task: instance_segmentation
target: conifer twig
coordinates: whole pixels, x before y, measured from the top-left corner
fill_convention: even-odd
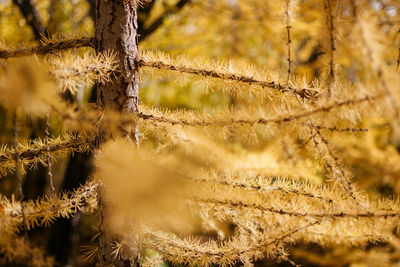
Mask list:
[[[47,113],[46,115],[46,119],[45,138],[45,142],[47,157],[48,176],[51,190],[55,190],[53,182],[52,167],[51,157],[50,152],[49,142],[50,134],[50,126],[49,117],[49,113]]]
[[[184,118],[184,114],[179,117],[183,118],[174,118],[167,112],[161,112],[159,116],[152,112],[140,112],[136,114],[132,114],[123,116],[105,116],[101,119],[106,126],[110,124],[114,126],[119,125],[136,124],[138,118],[151,123],[157,123],[186,126],[191,127],[222,127],[232,125],[249,125],[253,126],[257,124],[261,124],[265,125],[287,123],[312,116],[319,113],[329,112],[333,109],[348,106],[352,106],[366,102],[375,100],[383,96],[381,95],[377,95],[373,96],[367,96],[355,99],[350,99],[340,102],[335,102],[329,105],[320,107],[300,113],[274,118],[240,119],[210,119],[195,116],[191,119]],[[61,109],[54,105],[49,104],[50,108],[63,118],[66,121],[70,121],[83,125],[79,127],[87,127],[87,124],[92,125],[97,123],[99,117],[97,113],[88,113],[84,110]],[[355,128],[353,127],[341,128],[337,126],[313,125],[319,130],[324,130],[332,132],[365,132],[369,130],[366,128]],[[0,153],[0,162],[1,164],[2,157]],[[300,122],[303,124],[308,124],[305,122]]]
[[[20,200],[23,200],[24,196],[23,197],[22,182],[22,178],[20,170],[19,158],[18,145],[18,137],[17,118],[17,112],[15,111],[14,110],[12,119],[13,127],[13,138],[14,136],[13,148],[15,152],[12,157],[10,155],[9,159],[13,158],[15,162],[15,167],[17,179],[17,194]]]
[[[302,196],[313,199],[322,200],[326,201],[329,203],[333,203],[336,201],[334,199],[323,195],[324,194],[316,194],[311,191],[316,191],[315,188],[303,186],[296,182],[291,180],[278,178],[258,179],[260,177],[252,177],[249,179],[243,179],[242,177],[237,181],[234,179],[226,179],[218,177],[224,175],[220,174],[213,174],[209,177],[205,178],[197,178],[178,172],[176,172],[166,168],[162,168],[167,172],[173,175],[177,175],[182,178],[189,181],[193,182],[209,184],[209,185],[216,184],[230,187],[234,188],[236,187],[245,189],[249,191],[253,191],[259,193],[263,193],[271,191],[275,191],[280,192],[284,194],[292,194]],[[295,188],[298,186],[304,187],[306,189],[300,188]],[[289,187],[288,185],[289,181],[291,183]]]
[[[254,260],[261,257],[260,250],[267,250],[278,251],[280,244],[284,243],[286,239],[294,236],[295,234],[320,223],[319,221],[314,221],[294,229],[290,229],[277,234],[274,238],[269,238],[264,236],[256,237],[250,243],[243,246],[238,238],[223,242],[220,244],[212,240],[202,243],[198,240],[192,239],[181,238],[161,232],[156,232],[148,231],[149,238],[144,241],[145,245],[160,252],[170,260],[177,263],[198,263],[199,265],[208,266],[216,264],[227,265],[231,265],[239,261],[250,260]]]
[[[369,130],[366,128],[353,128],[349,127],[345,128],[339,128],[336,126],[330,127],[318,125],[315,125],[316,128],[320,130],[327,130],[333,132],[365,132]]]
[[[24,201],[24,202],[9,200],[4,197],[0,198],[0,203],[4,208],[5,212],[0,219],[6,221],[10,225],[18,226],[21,225],[29,229],[37,225],[49,226],[55,219],[61,217],[68,218],[73,214],[83,209],[88,205],[92,206],[93,209],[97,208],[97,191],[98,183],[90,181],[85,184],[74,190],[74,191],[51,195],[41,199]]]
[[[287,77],[287,83],[289,84],[291,72],[291,42],[292,44],[291,37],[291,32],[290,30],[292,26],[291,27],[290,20],[290,10],[291,0],[286,0],[286,11],[285,9],[286,21],[287,39],[287,60],[288,64]]]
[[[250,182],[246,183],[222,180],[198,178],[194,178],[188,177],[191,181],[213,184],[226,185],[226,186],[243,188],[244,189],[251,191],[261,192],[266,191],[275,191],[280,192],[284,194],[292,194],[307,197],[313,199],[323,200],[331,203],[335,202],[334,199],[323,196],[317,195],[313,193],[293,188],[284,188],[279,185],[273,185],[272,183],[269,185],[264,185]]]
[[[315,131],[315,135],[312,130],[311,133],[312,139],[317,150],[320,156],[323,161],[326,168],[339,183],[352,199],[359,205],[361,204],[359,199],[355,194],[355,190],[354,185],[350,182],[346,176],[345,172],[338,162],[338,158],[334,155],[332,151],[329,147],[328,141],[324,138],[319,129],[315,127],[315,125],[310,121],[310,125]],[[318,135],[319,140],[316,139]],[[328,153],[324,153],[324,149],[326,152]]]
[[[45,55],[51,53],[58,52],[74,48],[89,47],[94,47],[94,38],[82,38],[80,39],[68,39],[57,41],[49,40],[51,41],[44,41],[41,45],[31,47],[14,49],[0,49],[0,58],[4,58],[4,59],[16,57],[29,56],[34,54],[41,55]]]
[[[396,63],[396,70],[398,70],[400,65],[400,26],[399,29],[397,33],[399,37],[398,46],[398,55]]]
[[[340,102],[336,101],[328,105],[314,108],[314,109],[300,113],[287,115],[275,118],[238,119],[232,118],[233,119],[210,120],[206,118],[180,119],[175,119],[170,117],[167,111],[164,115],[161,109],[161,115],[155,115],[154,112],[140,112],[136,114],[131,114],[123,116],[115,116],[116,114],[110,117],[105,116],[102,120],[105,124],[116,123],[119,125],[123,125],[137,123],[137,118],[144,120],[152,121],[158,123],[162,123],[174,125],[179,125],[195,127],[198,126],[222,126],[240,124],[256,125],[257,124],[277,124],[290,122],[312,116],[316,114],[329,112],[334,109],[349,106],[355,106],[362,103],[376,100],[382,97],[384,95],[379,94],[372,96],[366,96],[358,98],[345,100]],[[98,115],[93,115],[96,113],[86,113],[82,110],[62,109],[48,102],[49,107],[55,112],[63,118],[61,119],[81,123],[88,123],[92,124],[98,121]],[[352,128],[354,127],[341,128],[334,126],[314,125],[321,130],[327,130],[333,132],[362,132],[369,130],[365,128]],[[1,161],[1,154],[0,156],[0,163]]]
[[[275,124],[291,122],[299,119],[306,118],[319,113],[323,113],[331,111],[332,109],[339,108],[345,106],[350,106],[373,100],[381,97],[381,95],[377,95],[375,96],[366,96],[361,98],[355,99],[351,99],[339,102],[335,102],[329,105],[313,109],[312,110],[297,114],[289,115],[285,117],[268,119],[264,118],[254,119],[236,119],[216,121],[196,120],[176,120],[165,117],[161,117],[150,114],[145,114],[141,112],[136,115],[141,119],[146,120],[150,120],[162,123],[168,123],[174,125],[199,126],[221,125],[246,124],[250,125],[263,124]]]
[[[13,147],[15,152],[16,152],[14,156],[16,173],[17,179],[17,194],[20,201],[24,200],[24,196],[22,186],[22,177],[20,167],[17,147],[18,147],[18,137],[17,116],[17,112],[18,111],[14,110],[13,115],[13,130],[14,140]],[[24,226],[26,221],[25,212],[25,208],[24,204],[21,204],[22,222],[23,220]],[[26,227],[25,226],[23,227],[24,231],[25,237],[27,237]]]
[[[328,82],[328,86],[329,94],[331,90],[331,86],[335,79],[334,60],[334,53],[336,49],[335,30],[334,21],[334,17],[332,7],[332,0],[325,0],[324,3],[325,12],[327,17],[328,30],[329,34],[329,61]]]
[[[234,81],[238,82],[245,83],[252,85],[256,85],[260,86],[264,88],[269,88],[277,90],[283,93],[291,93],[304,99],[311,99],[319,96],[317,91],[305,88],[296,88],[288,85],[284,85],[273,81],[269,82],[269,81],[258,80],[252,77],[226,72],[222,72],[215,70],[203,69],[189,66],[181,65],[175,65],[163,62],[164,61],[155,61],[147,60],[144,58],[138,59],[138,64],[142,67],[149,67],[162,70],[175,71],[183,73],[194,74],[202,76]]]
[[[44,142],[38,139],[29,144],[19,144],[16,148],[12,149],[6,147],[0,148],[0,171],[3,173],[16,168],[16,167],[11,164],[18,159],[18,166],[30,166],[28,167],[35,166],[39,161],[46,166],[48,152],[59,157],[69,152],[82,152],[91,150],[93,147],[93,141],[89,138],[85,139],[78,136],[69,135],[65,135],[63,141],[61,137],[48,140],[48,145]],[[21,171],[18,167],[19,172]]]
[[[383,210],[378,212],[374,211],[356,212],[351,213],[339,211],[340,212],[301,212],[293,210],[287,210],[280,208],[269,207],[265,207],[261,205],[244,203],[240,201],[224,200],[213,198],[198,198],[190,201],[201,203],[208,204],[215,206],[226,206],[234,208],[241,208],[258,210],[264,213],[272,213],[282,215],[287,215],[297,217],[306,217],[331,219],[334,218],[381,218],[400,217],[400,211],[390,210]]]

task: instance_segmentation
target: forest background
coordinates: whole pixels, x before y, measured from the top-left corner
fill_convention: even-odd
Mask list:
[[[353,97],[344,89],[333,92],[337,88],[350,88],[349,84],[354,84],[369,93],[376,87],[382,87],[388,101],[383,103],[371,102],[359,109],[345,109],[338,111],[335,118],[326,117],[327,126],[306,121],[300,122],[308,126],[294,131],[284,126],[280,130],[251,126],[252,130],[240,129],[212,129],[206,133],[214,137],[222,133],[223,137],[215,138],[224,145],[223,149],[207,144],[190,155],[201,165],[212,165],[207,160],[207,153],[221,154],[208,160],[233,161],[232,166],[240,172],[251,171],[251,175],[280,176],[316,186],[326,185],[330,170],[330,164],[337,165],[336,156],[332,156],[331,162],[309,155],[320,149],[317,140],[328,145],[340,159],[361,192],[397,201],[400,190],[400,146],[398,112],[396,108],[385,111],[387,106],[396,107],[399,92],[398,69],[400,62],[400,2],[390,0],[334,1],[288,0],[284,1],[234,0],[178,0],[155,0],[141,3],[138,8],[139,50],[144,53],[157,49],[157,53],[148,52],[148,58],[167,62],[219,69],[219,65],[207,61],[214,60],[224,65],[225,70],[243,69],[242,73],[253,73],[254,69],[269,69],[268,80],[276,78],[293,86],[304,84],[304,88],[321,88],[322,94],[340,95],[339,102]],[[260,114],[256,107],[278,102],[272,113],[298,112],[291,101],[271,93],[266,101],[257,99],[257,94],[246,96],[246,89],[183,74],[168,74],[149,71],[140,74],[140,102],[150,107],[168,111],[185,110],[204,113],[206,118],[231,110],[247,109],[248,115]],[[37,44],[72,38],[94,37],[95,2],[91,0],[15,0],[0,2],[0,36],[4,49],[33,46]],[[389,238],[380,234],[381,228],[372,223],[354,236],[330,236],[342,241],[345,246],[317,238],[318,234],[311,232],[315,241],[295,241],[270,259],[260,260],[258,255],[254,264],[258,266],[292,265],[296,264],[322,266],[369,266],[382,265],[393,266],[400,263],[400,241],[395,229]],[[55,224],[36,227],[27,233],[27,238],[55,259],[58,266],[94,266],[93,255],[97,253],[94,238],[98,233],[96,212],[89,215],[78,213],[70,218],[53,219]],[[58,192],[75,190],[93,175],[93,148],[80,148],[53,161],[49,176],[46,162],[27,169],[23,176],[22,191],[25,200],[51,195]],[[44,140],[50,136],[57,136],[66,130],[62,118],[16,114],[5,104],[8,100],[2,102],[0,143],[13,147],[16,136],[20,142],[37,138]],[[68,102],[77,109],[95,102],[95,81],[97,73],[86,82],[68,81],[61,93],[63,101]],[[141,137],[158,151],[187,139],[184,132],[167,129],[167,134],[177,135],[177,140],[158,135],[150,128],[141,130]],[[1,169],[4,174],[0,181],[0,191],[7,200],[18,194],[17,174]],[[207,235],[224,240],[235,231],[230,223],[209,226]],[[145,250],[143,264],[167,265],[175,260],[168,258],[162,259],[154,250]],[[351,29],[355,1],[362,28],[365,32],[358,37]],[[301,104],[315,96],[298,94],[294,99]],[[230,264],[250,264],[247,258],[243,260],[225,260]],[[174,117],[177,121],[192,120],[189,114]],[[76,54],[84,58],[88,50],[75,48]],[[4,257],[2,264],[10,267],[10,258]],[[370,237],[364,237],[366,232],[380,232]],[[309,125],[311,129],[311,141],[307,139]],[[397,209],[398,204],[387,204],[390,208]],[[326,148],[322,155],[331,154],[331,150]],[[233,154],[248,156],[234,159]],[[329,135],[329,144],[321,133]],[[316,122],[325,122],[322,115]],[[238,164],[245,158],[248,164]],[[391,88],[389,93],[382,81]],[[175,59],[168,58],[165,54],[172,55]]]

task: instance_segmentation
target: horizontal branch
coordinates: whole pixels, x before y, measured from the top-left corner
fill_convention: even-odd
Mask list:
[[[291,194],[319,200],[327,201],[328,203],[332,203],[336,202],[335,199],[324,196],[318,195],[309,191],[302,190],[295,188],[285,187],[279,184],[280,183],[275,184],[269,181],[264,184],[259,184],[255,179],[251,179],[248,183],[223,180],[200,178],[193,178],[179,174],[183,177],[191,181],[204,183],[211,184],[216,184],[233,187],[243,188],[249,191],[253,191],[261,193],[264,191],[274,191],[282,193],[287,195]],[[285,180],[282,180],[282,184],[285,185]]]
[[[220,72],[216,70],[210,70],[198,68],[182,65],[175,65],[171,64],[161,61],[154,61],[148,60],[141,58],[138,62],[140,67],[149,67],[162,70],[175,71],[183,73],[194,74],[199,75],[205,77],[209,77],[240,82],[245,83],[252,85],[257,85],[263,87],[275,89],[283,93],[291,93],[304,99],[309,99],[319,96],[317,91],[305,88],[300,89],[293,87],[289,85],[284,85],[273,81],[269,82],[268,81],[258,80],[252,77],[226,72]]]
[[[62,194],[48,196],[45,198],[33,201],[31,200],[24,202],[20,202],[13,200],[11,201],[6,198],[0,198],[0,204],[3,208],[4,212],[0,219],[5,221],[9,225],[18,225],[25,224],[28,229],[37,225],[43,225],[47,226],[54,221],[54,219],[61,217],[66,218],[70,217],[73,214],[83,209],[89,203],[96,208],[97,202],[97,188],[98,184],[95,182],[87,182],[86,184],[81,186],[72,192],[60,193]]]
[[[143,120],[149,120],[162,123],[166,123],[174,125],[197,126],[207,126],[218,125],[223,126],[227,125],[240,124],[250,125],[263,124],[265,125],[270,124],[277,124],[289,122],[308,117],[320,113],[328,112],[333,109],[338,108],[345,106],[350,106],[373,100],[382,96],[380,94],[375,96],[366,96],[361,98],[355,99],[351,99],[340,102],[336,102],[332,104],[301,113],[297,114],[289,115],[285,117],[268,119],[264,118],[254,119],[236,119],[215,121],[199,120],[178,120],[165,117],[160,117],[152,114],[148,114],[140,113],[136,115]]]
[[[353,128],[349,127],[345,128],[339,128],[336,126],[331,127],[325,126],[315,125],[314,127],[319,130],[325,130],[333,132],[350,132],[354,133],[357,132],[367,132],[368,130],[368,128]]]
[[[0,155],[0,163],[15,159],[15,156],[22,160],[31,160],[40,156],[46,152],[46,148],[44,144],[34,148],[29,148],[29,147],[25,150],[21,151],[17,151],[11,150]],[[78,137],[75,137],[69,140],[49,145],[49,152],[56,152],[61,150],[72,149],[72,150],[80,148],[84,146],[89,146],[88,142]]]
[[[58,52],[70,49],[77,48],[86,47],[90,47],[94,48],[95,47],[93,38],[82,38],[80,39],[69,39],[57,41],[49,41],[40,45],[31,47],[14,49],[0,49],[0,58],[4,58],[4,59],[16,57],[29,56],[35,54],[41,55],[45,55],[51,53]]]
[[[247,204],[240,201],[235,201],[215,199],[210,198],[206,199],[202,199],[198,198],[193,201],[200,203],[216,205],[221,206],[226,206],[234,208],[243,208],[259,210],[259,211],[291,216],[298,217],[328,218],[381,218],[396,217],[400,216],[400,211],[390,211],[374,212],[370,211],[362,212],[349,213],[343,212],[323,212],[319,213],[311,212],[301,212],[290,210],[286,210],[278,208],[270,207],[265,207],[260,205],[252,204]]]
[[[47,157],[47,150],[45,142],[41,140],[36,140],[29,144],[20,144],[17,148],[17,150],[2,147],[0,150],[0,171],[4,173],[15,168],[15,158],[17,157],[23,166],[34,166],[37,162],[41,162],[45,164]],[[72,135],[67,135],[62,138],[60,137],[54,139],[50,139],[48,147],[50,152],[53,156],[57,156],[59,157],[67,153],[74,152],[81,152],[90,151],[93,146],[93,141],[91,140]]]
[[[149,238],[143,239],[144,245],[162,253],[164,257],[176,263],[191,264],[196,263],[201,266],[211,266],[216,265],[227,266],[234,265],[239,262],[245,263],[249,261],[258,259],[266,255],[272,255],[281,250],[281,246],[289,241],[294,241],[293,237],[298,233],[305,230],[310,227],[319,224],[318,220],[294,228],[288,228],[280,232],[276,231],[273,236],[267,235],[261,235],[245,242],[239,237],[234,237],[227,241],[219,242],[212,240],[205,242],[192,238],[181,238],[171,234],[159,232],[148,232]]]
[[[315,108],[311,110],[296,114],[289,114],[285,116],[274,118],[241,119],[229,118],[229,114],[225,114],[218,116],[209,117],[194,113],[190,114],[180,113],[176,111],[169,112],[169,111],[164,112],[161,110],[153,110],[143,105],[139,109],[145,111],[134,114],[125,114],[122,116],[119,114],[105,114],[96,110],[73,110],[70,108],[60,108],[48,102],[49,107],[62,117],[64,121],[71,121],[79,124],[78,127],[89,128],[96,124],[100,115],[103,116],[102,122],[106,125],[120,126],[124,126],[132,124],[138,124],[138,118],[151,124],[159,124],[157,123],[193,127],[220,127],[240,125],[249,125],[253,126],[257,124],[278,124],[291,122],[309,117],[319,113],[329,112],[333,109],[345,106],[355,106],[362,103],[374,100],[384,95],[377,95],[375,96],[367,96],[356,99],[350,99],[340,102],[335,102],[329,105]],[[326,130],[340,132],[352,131],[351,132],[368,130],[366,129],[329,127],[320,125],[315,125],[321,130]],[[307,122],[299,122],[304,124]]]

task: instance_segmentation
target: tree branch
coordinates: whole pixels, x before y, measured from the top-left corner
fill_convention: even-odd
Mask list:
[[[48,33],[46,27],[42,24],[40,16],[37,10],[34,5],[32,0],[13,0],[13,3],[17,6],[24,17],[27,23],[28,24],[29,24],[33,31],[35,40],[40,40],[44,37],[48,37]]]
[[[190,0],[179,0],[175,5],[174,7],[170,9],[168,8],[151,24],[146,28],[141,31],[139,31],[139,35],[138,38],[139,42],[142,41],[159,28],[164,22],[165,18],[172,14],[173,13],[182,9],[186,4],[190,2]]]

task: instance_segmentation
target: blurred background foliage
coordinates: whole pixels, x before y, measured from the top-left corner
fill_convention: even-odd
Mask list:
[[[285,9],[286,1],[260,0],[197,0],[187,1],[165,0],[154,0],[150,3],[144,3],[140,10],[139,24],[142,29],[148,29],[161,17],[161,22],[152,33],[146,33],[140,43],[140,50],[155,49],[177,55],[184,54],[192,58],[197,57],[250,64],[271,69],[284,78],[288,67],[287,57]],[[9,47],[21,44],[32,45],[40,42],[34,34],[34,28],[30,22],[33,16],[22,14],[18,4],[25,5],[30,2],[37,11],[44,35],[53,36],[94,36],[94,0],[0,0],[0,40]],[[397,180],[400,174],[400,158],[397,145],[390,140],[391,131],[386,120],[372,123],[368,134],[347,139],[350,144],[335,142],[343,158],[356,174],[360,187],[391,195],[400,193],[400,185]],[[291,14],[292,73],[310,80],[323,77],[327,67],[328,59],[326,43],[327,36],[324,1],[294,0],[295,4]],[[159,79],[147,74],[142,74],[140,85],[140,98],[142,102],[158,107],[210,111],[217,108],[240,104],[244,100],[210,89],[204,91],[204,81],[200,79],[181,80],[179,76]],[[46,247],[63,266],[83,266],[88,265],[77,252],[80,245],[90,244],[90,238],[97,230],[89,228],[95,217],[81,218],[77,216],[71,220],[61,220],[51,229],[38,229],[30,233],[33,240]],[[377,41],[391,42],[384,54],[388,63],[395,66],[399,51],[400,2],[396,0],[360,0],[360,5],[371,7],[380,20],[376,22],[385,38]],[[337,74],[349,81],[368,78],[368,73],[363,67],[362,58],[349,41],[350,27],[346,27],[350,22],[344,19],[339,22],[335,61],[338,65]],[[90,173],[90,165],[82,169],[78,167],[91,156],[77,154],[70,158],[58,161],[52,169],[57,190],[69,190],[83,181],[84,173]],[[35,198],[49,192],[44,173],[44,167],[40,167],[25,174],[31,179],[25,179],[24,192],[27,198]],[[44,121],[27,117],[20,120],[19,139],[26,140],[44,136]],[[0,142],[12,144],[12,114],[1,107],[0,112]],[[314,260],[315,265],[335,266],[335,255],[349,255],[339,250],[318,253],[326,255]],[[9,197],[15,189],[15,180],[5,176],[0,182],[0,192]],[[93,101],[93,86],[86,86],[82,100],[72,96],[64,96],[71,101]],[[348,1],[336,1],[336,12],[342,12],[342,18],[351,11]],[[300,261],[309,262],[315,257],[298,248],[292,254]],[[369,153],[380,155],[380,160],[366,167]],[[357,144],[370,143],[370,147],[364,151]],[[242,144],[235,143],[232,149],[244,149]],[[57,125],[52,125],[52,134],[57,136]],[[43,240],[42,235],[43,230],[48,232],[48,240]],[[175,6],[180,2],[185,3],[180,7]],[[388,163],[395,167],[385,168]],[[383,177],[380,181],[375,180],[378,176]],[[349,147],[358,148],[353,150],[345,149]],[[326,262],[320,260],[325,256]]]

